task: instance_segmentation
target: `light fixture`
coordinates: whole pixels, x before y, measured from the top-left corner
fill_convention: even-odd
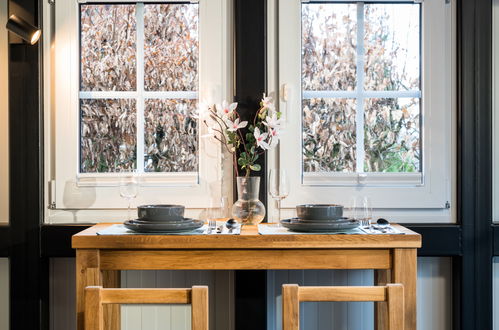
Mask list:
[[[15,15],[11,15],[8,20],[6,26],[7,29],[21,38],[32,45],[36,44],[39,39],[41,35],[41,30],[32,25],[21,18]]]

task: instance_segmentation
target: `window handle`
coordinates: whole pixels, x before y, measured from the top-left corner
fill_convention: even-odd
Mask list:
[[[288,84],[284,83],[281,87],[279,94],[280,100],[281,100],[279,110],[281,113],[281,119],[282,117],[284,123],[288,122],[287,121],[288,104],[290,93],[290,89]]]
[[[289,92],[289,88],[288,84],[284,83],[281,88],[281,99],[283,102],[287,102],[288,100]]]

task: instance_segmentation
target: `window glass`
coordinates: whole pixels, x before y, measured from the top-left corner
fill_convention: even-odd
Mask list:
[[[128,91],[137,90],[136,77],[137,73],[136,60],[136,5],[111,5],[81,5],[81,20],[80,24],[81,36],[81,91]]]
[[[81,143],[81,171],[86,173],[91,172],[119,172],[125,170],[130,170],[136,168],[136,102],[132,99],[111,100],[93,99],[82,99],[80,103],[81,115]]]
[[[138,3],[134,4],[89,4],[80,6],[80,173],[109,173],[136,169],[140,172],[198,172],[198,136],[197,121],[193,115],[197,108],[199,47],[198,26],[198,4],[148,4]]]
[[[185,4],[146,4],[144,8],[144,31],[145,89],[149,91],[198,91],[198,58],[199,54],[198,21],[197,5]]]
[[[336,172],[351,173],[374,172],[421,172],[421,78],[420,57],[421,51],[420,4],[381,3],[375,4],[353,3],[302,4],[302,147],[304,172]]]
[[[197,171],[198,165],[198,135],[197,120],[192,116],[197,106],[197,101],[176,99],[166,100],[160,100],[148,99],[146,103],[145,111],[144,115],[145,119],[145,130],[144,134],[146,163],[144,168],[146,172],[193,172]]]

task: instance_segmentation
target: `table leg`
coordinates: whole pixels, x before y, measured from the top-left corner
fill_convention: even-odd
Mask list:
[[[99,251],[91,249],[78,249],[76,252],[76,306],[77,330],[84,330],[84,319],[85,297],[85,287],[89,286],[102,285],[102,281],[99,263]]]
[[[119,330],[121,327],[121,316],[120,312],[121,310],[120,305],[116,304],[108,304],[104,306],[104,329],[115,330]],[[102,271],[103,287],[108,288],[118,288],[121,286],[120,275],[120,271]]]
[[[416,302],[417,265],[417,249],[394,249],[393,260],[392,283],[400,283],[404,285],[405,322],[405,330],[416,330],[416,311],[417,307]]]
[[[375,329],[378,330],[383,330],[388,329],[388,320],[387,313],[388,311],[386,302],[375,302],[374,305]],[[386,284],[391,282],[391,269],[383,269],[381,270],[375,270],[374,273],[375,278],[374,279],[375,285],[380,286],[385,286]]]

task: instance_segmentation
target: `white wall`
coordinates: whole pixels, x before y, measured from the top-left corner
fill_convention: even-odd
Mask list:
[[[227,271],[124,271],[122,275],[122,287],[190,287],[194,285],[208,285],[210,298],[210,329],[228,330],[233,329],[233,298],[232,294],[233,272]],[[71,258],[59,258],[50,260],[50,330],[70,330],[75,329],[75,260]],[[190,306],[184,306],[178,305],[174,306],[152,305],[147,306],[125,305],[122,308],[122,330],[129,330],[185,330],[190,329]]]
[[[0,223],[8,222],[8,147],[8,49],[7,32],[5,28],[8,15],[7,1],[0,1]]]
[[[1,258],[0,261],[0,330],[9,330],[9,263],[7,258]]]
[[[423,330],[452,330],[451,320],[452,293],[451,258],[418,258],[418,268],[417,311],[418,315],[417,319],[418,329]],[[373,285],[373,271],[352,270],[344,271],[318,270],[296,271],[281,270],[269,272],[268,279],[268,330],[278,330],[282,328],[281,313],[281,285],[285,283],[295,283],[301,285]],[[301,328],[309,330],[328,329],[373,330],[373,303],[304,303],[302,307]]]

